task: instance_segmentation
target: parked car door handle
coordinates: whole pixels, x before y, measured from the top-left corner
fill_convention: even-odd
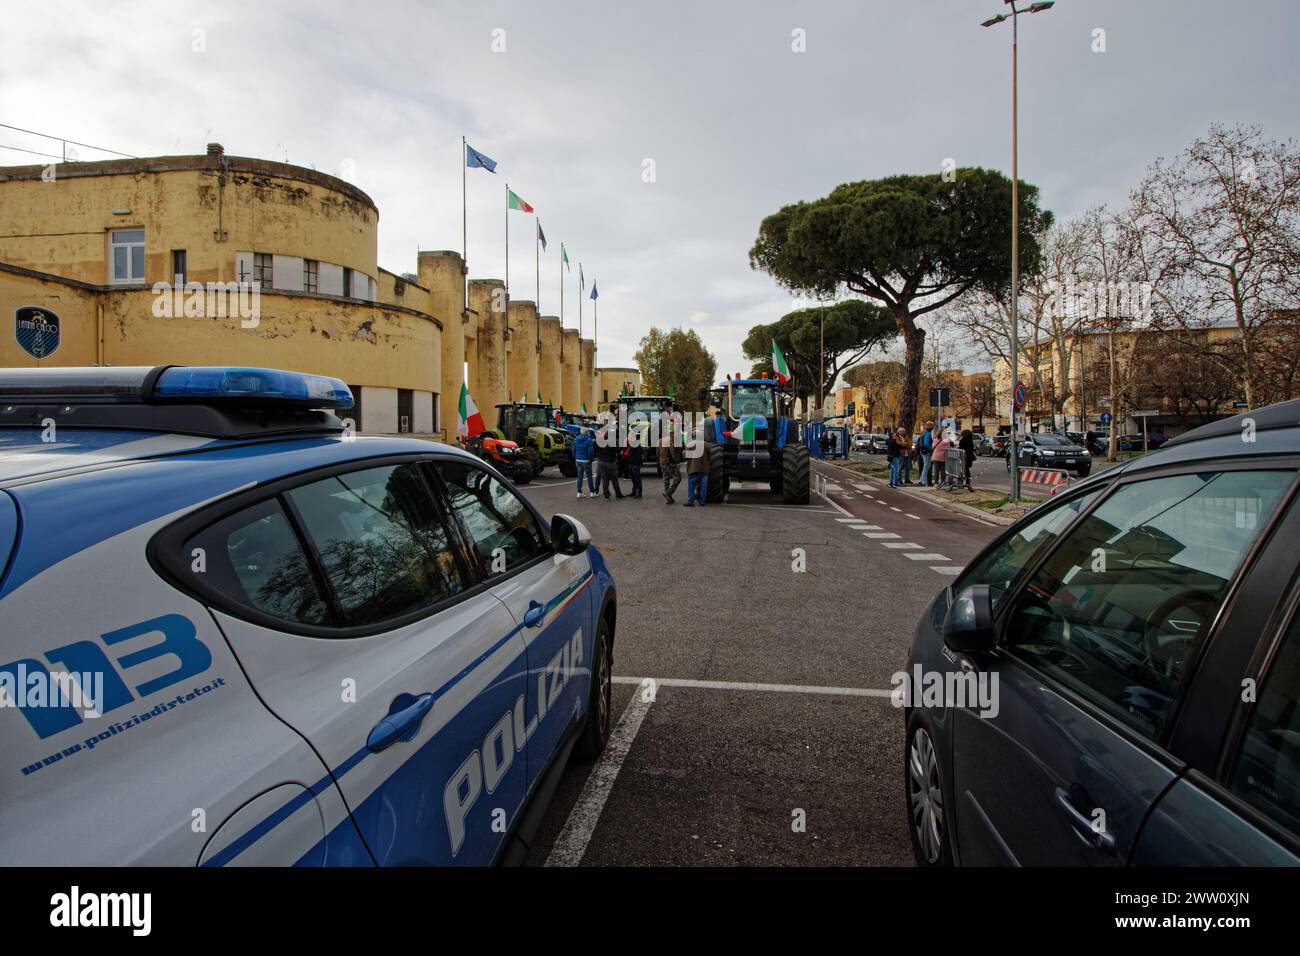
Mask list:
[[[373,728],[368,737],[366,744],[369,751],[378,753],[400,740],[407,741],[413,738],[424,718],[433,707],[434,697],[432,693],[425,693],[418,696],[402,695],[395,699],[390,713]]]
[[[1058,806],[1065,814],[1077,837],[1083,842],[1104,853],[1111,854],[1115,849],[1115,840],[1112,834],[1105,829],[1097,830],[1092,819],[1077,809],[1074,804],[1069,791],[1059,787],[1055,791],[1055,796]]]
[[[539,627],[545,615],[545,607],[541,604],[535,601],[530,601],[530,605],[523,618],[523,622],[526,627]]]

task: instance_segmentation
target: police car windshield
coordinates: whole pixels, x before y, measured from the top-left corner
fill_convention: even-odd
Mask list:
[[[737,385],[732,388],[732,417],[737,418],[747,415],[761,415],[770,418],[773,414],[772,406],[773,396],[773,390],[769,387],[754,385]]]

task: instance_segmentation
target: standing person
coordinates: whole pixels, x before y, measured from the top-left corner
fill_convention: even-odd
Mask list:
[[[930,461],[931,472],[930,477],[930,483],[937,486],[943,483],[943,475],[947,453],[952,444],[948,433],[944,432],[940,436],[939,441],[935,444]]]
[[[962,431],[959,446],[963,456],[962,460],[965,486],[968,490],[972,488],[971,475],[971,469],[975,454],[975,447],[973,433],[969,428]]]
[[[902,484],[908,485],[913,484],[910,477],[911,471],[911,463],[914,452],[913,443],[906,430],[900,428],[897,432],[900,449],[900,479]]]
[[[696,430],[696,436],[692,441],[687,453],[688,500],[684,505],[691,508],[697,499],[701,507],[707,504],[708,473],[709,469],[707,449],[702,428]]]
[[[671,427],[668,432],[661,440],[657,455],[664,487],[663,496],[668,504],[675,503],[673,494],[681,482],[680,464],[682,457],[682,450],[678,441],[677,434]]]
[[[610,435],[608,425],[600,434],[600,438],[597,442],[598,480],[598,489],[602,491],[604,499],[609,501],[611,485],[616,496],[620,501],[624,496],[621,491],[618,474],[618,456],[620,450],[614,438]]]
[[[889,468],[889,488],[899,488],[902,447],[899,439],[903,430],[899,430],[888,435],[886,443],[886,451]]]
[[[930,485],[930,468],[934,445],[933,421],[927,420],[918,442],[917,450],[920,458],[919,475],[919,485],[924,486]]]
[[[828,455],[830,439],[829,434],[824,428],[818,436],[818,442],[820,449],[822,458],[825,459]]]
[[[583,484],[585,475],[588,488],[587,497],[594,497],[596,493],[596,482],[593,470],[593,464],[595,456],[595,441],[589,428],[582,428],[574,439],[573,451],[577,472],[576,497],[580,499],[584,497]]]
[[[633,486],[629,495],[633,498],[643,498],[642,469],[645,457],[645,449],[638,443],[629,447],[628,454],[629,475]]]

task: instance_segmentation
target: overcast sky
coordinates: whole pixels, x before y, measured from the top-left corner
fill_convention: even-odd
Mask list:
[[[142,156],[199,152],[212,140],[232,154],[284,160],[350,179],[379,206],[379,264],[393,272],[412,271],[417,249],[461,249],[461,137],[500,163],[497,175],[469,171],[469,260],[472,277],[502,277],[504,270],[504,182],[536,207],[551,247],[542,260],[541,306],[545,314],[559,312],[559,243],[563,239],[575,267],[566,295],[566,326],[577,326],[577,262],[600,285],[600,365],[631,365],[638,339],[650,325],[696,328],[725,371],[748,370],[739,347],[750,325],[775,319],[797,304],[746,260],[761,218],[789,202],[820,197],[844,181],[938,171],[945,159],[1010,172],[1010,24],[982,30],[979,21],[1005,7],[999,0],[786,0],[420,2],[297,0],[190,2],[7,0],[0,44],[0,121]],[[1098,203],[1121,204],[1152,158],[1176,154],[1214,121],[1260,123],[1271,138],[1295,137],[1300,120],[1300,4],[1292,0],[1058,0],[1053,10],[1021,20],[1020,171],[1060,218]],[[534,298],[533,217],[512,213],[512,296]],[[42,140],[0,128],[0,145],[50,149]],[[1,149],[0,165],[37,160]],[[1105,53],[1092,52],[1095,29],[1105,29]],[[806,53],[792,50],[794,30],[804,30]],[[655,182],[642,181],[646,159],[654,160]],[[492,51],[496,30],[504,31],[505,52]]]

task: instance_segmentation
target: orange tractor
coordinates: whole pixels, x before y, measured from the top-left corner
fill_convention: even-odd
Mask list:
[[[495,437],[489,431],[481,434],[462,440],[462,444],[465,449],[491,464],[506,477],[516,484],[527,484],[532,480],[533,468],[516,442],[508,439]]]

